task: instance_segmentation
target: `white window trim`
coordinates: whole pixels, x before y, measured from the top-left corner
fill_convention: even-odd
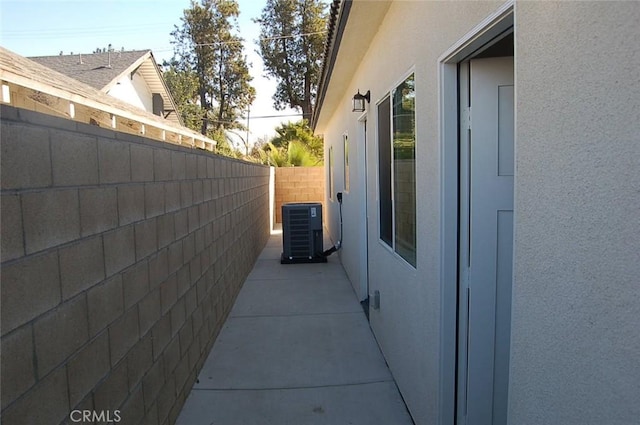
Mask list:
[[[377,240],[380,245],[389,252],[398,260],[409,268],[414,273],[417,269],[417,227],[416,229],[416,267],[410,263],[396,251],[396,229],[395,218],[396,214],[395,205],[395,187],[394,180],[395,170],[393,144],[393,95],[398,88],[409,76],[414,75],[414,80],[417,82],[416,69],[414,64],[399,78],[393,82],[391,86],[375,104],[376,110],[376,118],[378,121],[381,117],[377,114],[379,105],[388,98],[390,103],[389,108],[389,140],[391,153],[390,158],[391,192],[391,207],[392,217],[391,222],[392,230],[392,244],[388,245],[385,241],[382,240],[380,231],[381,219],[379,211],[380,201],[379,197],[380,191],[379,142],[378,125],[377,121],[375,126],[376,134],[376,205],[378,206],[377,217]],[[415,151],[414,155],[417,157],[418,121],[416,118],[415,127],[415,134],[416,142],[414,147]],[[417,226],[417,212],[418,208],[417,195],[417,186],[416,187],[416,228]],[[418,116],[418,103],[416,100],[415,111],[416,116]],[[417,185],[417,170],[418,161],[416,161],[415,177]],[[417,85],[416,83],[416,98],[417,96]]]

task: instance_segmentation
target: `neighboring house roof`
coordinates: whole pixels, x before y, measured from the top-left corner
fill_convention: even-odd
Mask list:
[[[2,102],[25,105],[21,107],[73,119],[69,104],[79,105],[72,109],[89,108],[89,112],[84,112],[80,115],[90,115],[84,117],[86,122],[103,127],[125,131],[125,126],[148,126],[145,132],[137,132],[151,138],[179,144],[190,144],[211,150],[216,142],[188,128],[118,99],[66,75],[14,53],[0,46],[0,79],[2,83]],[[5,97],[11,97],[10,102]]]
[[[29,59],[93,87],[106,93],[124,76],[138,73],[145,81],[152,93],[158,93],[162,96],[164,105],[164,118],[183,125],[182,119],[177,112],[177,108],[163,78],[162,73],[156,62],[151,50],[136,50],[134,51],[116,51],[88,54],[61,55],[51,56],[29,57]]]

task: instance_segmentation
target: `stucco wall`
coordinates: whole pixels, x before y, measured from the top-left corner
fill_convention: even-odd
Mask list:
[[[275,223],[282,223],[282,205],[286,203],[295,202],[319,202],[324,204],[324,167],[275,167]],[[323,211],[325,209],[323,204]]]
[[[132,80],[128,75],[121,78],[108,92],[108,94],[119,99],[152,113],[153,113],[153,104],[152,95],[143,77],[136,73]]]
[[[512,346],[509,410],[511,424],[632,424],[640,415],[638,354],[640,350],[640,309],[638,278],[640,271],[639,127],[638,28],[640,6],[635,2],[515,2],[516,165],[515,188],[515,249]],[[354,75],[332,75],[349,82],[342,99],[319,131],[336,156],[333,181],[341,185],[342,134],[355,141],[361,133],[362,115],[351,113],[351,97],[358,91],[371,90],[371,103],[367,105],[367,141],[350,146],[351,188],[344,201],[344,245],[340,254],[349,277],[358,279],[368,270],[361,253],[367,245],[369,293],[380,290],[381,309],[371,311],[371,325],[416,424],[439,423],[439,391],[442,319],[441,302],[441,148],[438,58],[504,2],[499,2],[393,2],[372,41],[340,54],[347,58],[366,52]],[[411,71],[416,77],[417,266],[414,270],[378,240],[377,122],[376,104]],[[367,24],[366,2],[353,2],[351,12],[359,21],[346,29],[343,39],[358,37],[358,27]],[[338,204],[328,200],[326,218],[332,236],[339,232]],[[367,189],[367,211],[359,202]],[[359,224],[368,222],[367,236]],[[453,411],[443,413],[452,420]]]
[[[222,325],[245,278],[269,236],[269,168],[227,159],[204,152],[162,143],[3,105],[1,127],[2,232],[1,237],[1,345],[2,421],[7,424],[57,424],[68,419],[73,409],[118,412],[123,423],[173,423]]]
[[[343,154],[342,135],[347,132],[351,142],[349,146],[351,189],[343,204],[344,225],[343,248],[340,253],[344,267],[352,282],[366,281],[367,268],[364,252],[368,254],[368,292],[380,291],[381,305],[379,310],[369,310],[372,328],[416,424],[438,423],[440,352],[440,177],[438,58],[459,39],[500,6],[501,2],[393,2],[375,37],[368,46],[358,46],[366,52],[354,76],[334,76],[351,80],[342,100],[326,127],[317,130],[323,133],[326,147],[325,157],[330,145],[334,148],[336,192],[341,188],[344,170],[341,164]],[[417,267],[413,268],[379,239],[378,171],[377,142],[377,103],[412,72],[416,73],[416,132]],[[366,146],[362,137],[362,115],[351,112],[351,99],[358,89],[362,92],[371,91],[371,103],[367,104]],[[339,235],[338,204],[327,200],[327,222],[333,237]],[[354,2],[351,9],[359,8],[360,25],[366,25],[366,2]],[[349,29],[343,37],[358,37],[357,29]],[[368,206],[365,213],[363,198],[366,189]],[[368,237],[361,223],[367,223]],[[343,52],[348,58],[351,52]]]
[[[640,417],[640,184],[640,47],[640,4],[636,2],[518,2],[516,6],[516,129],[515,246],[510,393],[510,424],[632,424]]]

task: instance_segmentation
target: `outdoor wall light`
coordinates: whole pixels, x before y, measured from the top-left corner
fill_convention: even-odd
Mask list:
[[[357,94],[354,95],[353,100],[353,107],[352,111],[355,112],[364,112],[365,110],[365,99],[369,104],[370,102],[370,91],[368,90],[364,95],[359,92],[359,89],[357,93]]]

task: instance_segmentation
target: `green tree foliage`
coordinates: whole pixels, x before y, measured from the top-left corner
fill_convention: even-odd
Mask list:
[[[163,77],[172,95],[185,126],[196,131],[200,131],[206,111],[199,105],[198,78],[194,71],[188,70],[180,70],[176,62],[170,64],[164,63],[165,70],[163,74]]]
[[[221,155],[229,157],[238,158],[242,157],[242,153],[236,149],[230,142],[224,129],[217,129],[211,133],[211,138],[217,141],[216,152]]]
[[[323,141],[321,137],[314,136],[305,119],[299,122],[283,124],[275,130],[277,135],[268,142],[254,148],[252,155],[257,161],[264,164],[278,167],[293,166],[319,166],[323,165]]]
[[[275,129],[277,135],[270,141],[277,147],[288,147],[289,142],[296,141],[307,147],[311,154],[321,161],[323,160],[324,149],[323,138],[314,135],[306,120],[302,120],[294,123],[290,122],[282,125]]]
[[[242,38],[236,35],[239,6],[235,0],[191,0],[190,8],[184,10],[181,27],[176,26],[172,33],[174,49],[174,55],[169,70],[168,84],[176,100],[187,125],[197,131],[210,137],[217,137],[219,148],[225,145],[224,129],[244,128],[238,120],[255,98],[255,90],[250,84],[251,78],[243,51]]]
[[[319,0],[268,0],[260,18],[256,20],[261,26],[260,52],[268,75],[274,77],[278,83],[273,99],[275,108],[279,110],[289,107],[301,110],[304,118],[311,119],[317,93],[317,85],[320,77],[327,21],[327,4]]]
[[[293,141],[285,147],[276,147],[273,143],[269,142],[265,145],[256,150],[258,162],[275,167],[282,167],[301,166],[310,167],[322,165],[321,161],[310,152],[307,146],[297,141]]]

